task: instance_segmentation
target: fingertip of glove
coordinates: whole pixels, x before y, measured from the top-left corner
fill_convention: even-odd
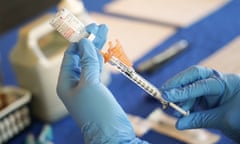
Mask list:
[[[185,120],[179,119],[176,123],[176,128],[179,130],[183,130],[187,129],[186,124],[187,123],[183,121]]]
[[[98,30],[98,25],[96,23],[92,23],[86,26],[86,30],[89,34],[90,33],[96,34]]]
[[[167,101],[169,101],[168,92],[164,91],[162,93],[162,97]]]
[[[182,93],[182,90],[176,89],[171,89],[169,90],[162,91],[164,92],[162,94],[164,99],[171,102],[180,102],[186,99],[183,98],[185,98]]]
[[[108,32],[108,26],[105,24],[100,24],[99,26],[102,31]]]

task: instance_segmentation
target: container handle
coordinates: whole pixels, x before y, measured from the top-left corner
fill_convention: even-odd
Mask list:
[[[39,58],[41,63],[47,64],[48,63],[48,59],[47,58],[42,52],[39,45],[38,44],[38,40],[42,37],[48,33],[52,32],[53,30],[54,32],[54,28],[50,25],[48,21],[46,21],[32,29],[29,33],[28,38],[28,47],[31,48],[35,55]]]

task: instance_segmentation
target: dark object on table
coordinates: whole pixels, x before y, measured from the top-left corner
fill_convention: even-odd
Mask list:
[[[164,64],[174,57],[179,54],[187,48],[188,48],[189,42],[185,40],[180,40],[174,44],[169,48],[159,54],[148,60],[144,62],[139,64],[136,69],[137,72],[142,73],[152,73],[159,68]]]

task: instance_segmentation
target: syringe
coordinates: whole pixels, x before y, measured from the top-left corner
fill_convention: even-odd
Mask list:
[[[105,62],[109,63],[115,67],[123,74],[129,79],[135,83],[144,90],[150,95],[157,99],[162,103],[164,109],[165,108],[169,106],[173,108],[185,116],[189,114],[189,112],[187,112],[175,104],[171,102],[169,102],[163,99],[162,96],[161,92],[153,85],[138,74],[135,71],[132,66],[131,62],[129,61],[120,44],[117,40],[115,46],[113,46],[112,42],[109,42],[109,47],[107,51],[108,52],[101,52],[104,58]],[[91,40],[94,40],[95,36],[92,34],[88,34],[85,29],[85,26],[73,15],[67,10],[66,9],[62,9],[54,16],[50,23],[56,30],[62,34],[65,38],[71,42],[75,42],[80,40],[81,38],[86,37]]]
[[[141,76],[135,72],[130,61],[129,61],[120,44],[119,41],[116,41],[116,45],[114,47],[110,41],[109,44],[109,48],[107,52],[106,53],[102,53],[104,57],[105,62],[108,62],[114,66],[123,74],[129,79],[135,83],[150,95],[159,100],[162,104],[164,109],[168,107],[169,106],[173,108],[182,114],[182,115],[186,116],[190,113],[188,112],[187,112],[175,104],[167,101],[162,98],[162,95],[158,88],[153,85]]]

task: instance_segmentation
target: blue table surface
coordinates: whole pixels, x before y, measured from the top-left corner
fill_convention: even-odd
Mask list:
[[[178,40],[185,39],[190,42],[190,48],[186,51],[178,56],[153,74],[143,74],[144,77],[155,85],[159,87],[168,79],[175,75],[177,73],[192,65],[198,64],[201,61],[221,48],[240,34],[240,0],[232,0],[222,8],[210,14],[206,17],[189,26],[189,27],[179,29],[175,34],[162,43],[157,46],[151,51],[134,63],[134,66],[162,51]],[[120,104],[126,112],[144,117],[145,117],[154,109],[161,106],[159,103],[152,99],[142,90],[126,78],[120,74],[112,74],[112,81],[109,86],[112,92]],[[2,70],[4,81],[4,85],[17,85],[16,79],[8,57],[11,50],[17,42],[17,38],[18,30],[23,24],[0,36],[0,46],[2,62]],[[68,116],[56,122],[51,124],[53,129],[54,141],[55,144],[79,144],[84,143],[79,129],[70,116]],[[39,134],[44,124],[43,122],[33,118],[33,122],[31,126],[8,142],[10,144],[19,144],[23,143],[27,133],[31,132],[35,135]],[[141,138],[153,143],[176,144],[182,144],[182,142],[157,133],[152,130]],[[85,5],[88,10],[103,13],[103,6],[112,0],[101,0],[97,1],[89,0],[84,0]],[[216,130],[210,130],[222,136],[218,144],[231,144],[235,143]],[[52,12],[52,9],[48,10]]]

